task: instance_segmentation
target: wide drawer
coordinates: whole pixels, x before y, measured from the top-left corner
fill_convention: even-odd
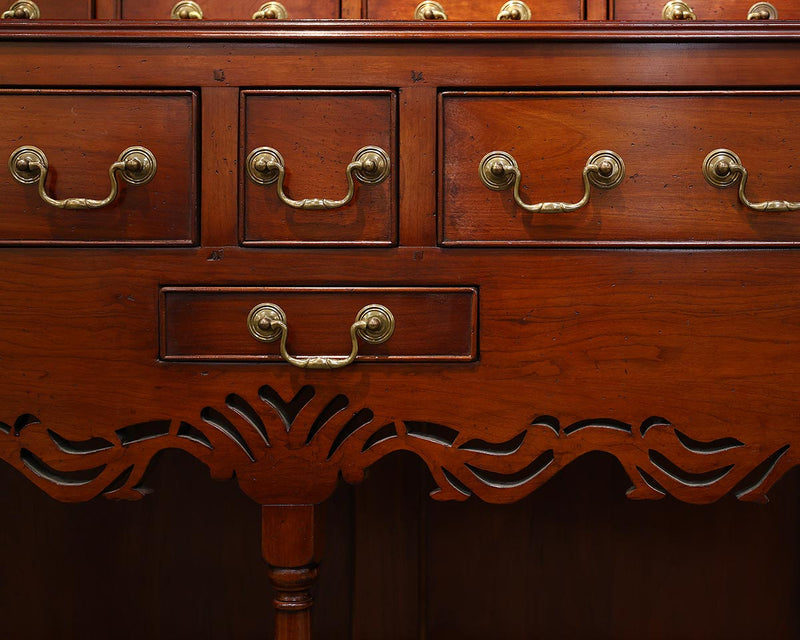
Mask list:
[[[0,6],[0,13],[4,19],[24,19],[63,20],[67,19],[78,20],[90,19],[94,17],[94,0],[4,0]]]
[[[753,19],[778,19],[795,20],[800,19],[800,6],[796,2],[775,0],[769,3],[771,7],[755,0],[685,0],[681,5],[667,0],[611,0],[609,9],[613,18],[619,20],[657,21],[664,19],[685,19],[693,14],[697,20],[724,20],[729,21]]]
[[[745,244],[795,243],[800,237],[800,212],[753,209],[740,202],[736,188],[718,188],[705,179],[703,169],[706,156],[719,148],[734,152],[749,173],[745,195],[752,201],[788,200],[791,204],[800,201],[800,147],[800,94],[792,91],[722,92],[606,93],[446,92],[441,97],[441,243],[446,245],[513,244],[544,245],[599,244]],[[583,172],[594,153],[608,150],[618,153],[626,167],[624,177],[615,188],[592,188],[585,206],[569,211],[547,204],[537,211],[529,205],[549,203],[578,204],[585,192]],[[507,160],[491,166],[509,189],[493,190],[478,171],[485,158],[496,158],[499,151]],[[516,162],[520,176],[518,203],[514,196],[511,160]]]
[[[288,354],[302,358],[333,354],[348,355],[352,346],[350,329],[360,312],[368,306],[383,305],[394,319],[394,332],[384,341],[376,345],[359,338],[357,360],[392,361],[469,361],[477,358],[477,289],[468,287],[436,288],[334,288],[164,287],[161,291],[161,358],[165,360],[282,361],[278,340],[268,343],[254,337],[249,330],[249,320],[255,308],[266,303],[278,306],[285,315]]]
[[[0,112],[4,125],[0,140],[0,155],[9,163],[0,185],[3,214],[0,218],[0,244],[71,244],[94,243],[117,244],[189,244],[195,242],[197,222],[196,185],[196,94],[190,91],[0,91]],[[139,162],[138,171],[125,172],[115,163],[127,161]],[[43,160],[46,164],[43,193],[39,192]],[[15,171],[25,182],[14,180]],[[139,148],[133,155],[124,152]]]
[[[242,95],[242,217],[243,243],[253,245],[368,245],[387,246],[395,243],[397,222],[396,185],[396,140],[395,125],[396,101],[394,92],[382,90],[368,91],[245,91]],[[357,171],[353,165],[364,157],[372,160],[371,171]],[[279,180],[274,164],[277,159],[283,162],[283,181]]]
[[[181,0],[120,0],[119,12],[122,19],[150,20],[181,19],[238,20],[290,18],[291,19],[326,19],[339,17],[339,2],[332,0],[282,0],[278,3],[265,0],[196,0],[192,3]],[[286,13],[280,13],[281,9]]]
[[[494,0],[494,2],[471,2],[467,0],[438,0],[438,2],[419,2],[419,0],[364,0],[365,17],[380,20],[412,20],[416,19],[465,21],[524,20],[544,21],[561,20],[580,20],[583,16],[583,3],[578,0],[555,0],[549,3],[523,2],[517,0],[511,4],[503,0]]]

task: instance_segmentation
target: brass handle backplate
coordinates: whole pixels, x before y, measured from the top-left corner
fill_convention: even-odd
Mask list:
[[[191,0],[181,0],[173,6],[171,13],[171,18],[176,19],[187,20],[191,19],[198,20],[203,19],[203,12],[199,4]]]
[[[509,0],[504,4],[503,4],[497,16],[496,20],[530,21],[532,13],[527,4],[521,0]]]
[[[250,152],[246,161],[246,172],[249,179],[256,184],[265,185],[276,183],[277,194],[282,202],[293,208],[307,210],[327,210],[343,207],[351,202],[355,194],[355,186],[354,179],[363,184],[372,185],[381,183],[388,177],[390,170],[390,160],[388,154],[378,146],[367,146],[357,151],[345,171],[348,184],[348,191],[344,198],[337,200],[322,198],[308,198],[300,200],[293,200],[286,195],[283,188],[285,176],[285,161],[276,149],[269,147],[259,147]]]
[[[253,20],[282,20],[287,19],[288,15],[286,8],[282,3],[275,1],[270,1],[261,5],[258,11],[253,14]]]
[[[416,6],[414,13],[414,20],[447,20],[447,15],[441,3],[440,3],[435,0],[424,0]]]
[[[108,170],[111,183],[111,192],[107,197],[101,200],[79,197],[57,200],[46,194],[46,182],[48,171],[48,161],[43,151],[35,146],[23,146],[12,152],[8,162],[9,169],[14,179],[23,184],[38,183],[38,191],[41,198],[48,204],[56,208],[76,210],[96,209],[107,206],[116,199],[119,189],[117,174],[129,184],[140,185],[150,182],[155,175],[157,168],[156,158],[150,150],[140,146],[130,147],[124,150]]]
[[[774,20],[778,18],[778,13],[775,6],[768,2],[758,2],[749,8],[747,16],[747,20]]]
[[[740,202],[752,210],[764,212],[783,212],[800,210],[800,202],[793,202],[777,200],[754,203],[748,199],[745,192],[748,175],[746,168],[742,164],[737,154],[730,150],[721,148],[713,151],[706,156],[702,166],[703,175],[708,183],[717,188],[724,188],[734,185],[738,180],[739,184],[738,194]]]
[[[605,150],[595,152],[590,156],[583,170],[584,195],[577,203],[545,202],[529,204],[522,201],[519,191],[522,176],[516,161],[511,155],[503,151],[493,151],[484,156],[479,165],[479,177],[487,188],[499,191],[513,188],[515,204],[524,210],[533,213],[562,213],[575,211],[586,205],[589,201],[591,186],[607,189],[613,188],[620,184],[625,174],[625,167],[622,159],[616,152]]]
[[[696,20],[697,16],[688,4],[679,0],[672,0],[663,7],[662,14],[662,18],[665,20]]]
[[[370,304],[360,310],[350,328],[350,333],[352,346],[350,354],[346,356],[316,356],[296,357],[289,354],[286,345],[288,334],[287,318],[280,306],[272,303],[261,303],[252,308],[247,319],[247,326],[250,333],[255,339],[264,342],[273,342],[280,339],[280,354],[283,360],[296,367],[310,369],[335,369],[344,367],[353,363],[358,353],[358,338],[372,344],[382,344],[392,336],[395,326],[395,321],[390,309],[379,304]]]
[[[2,13],[2,19],[29,19],[31,20],[40,18],[40,10],[36,3],[31,0],[18,0],[11,5],[8,10]]]

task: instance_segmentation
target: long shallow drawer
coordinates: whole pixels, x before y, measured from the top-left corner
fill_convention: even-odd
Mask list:
[[[774,0],[768,3],[751,0],[688,0],[678,3],[667,0],[611,0],[610,9],[613,18],[619,20],[656,21],[666,19],[726,20],[724,21],[777,19],[794,20],[800,19],[800,4],[791,0]]]
[[[195,20],[201,19],[214,20],[290,19],[327,19],[339,17],[339,2],[332,0],[284,0],[268,2],[264,0],[196,0],[189,2],[182,0],[120,0],[120,15],[121,19],[152,20],[176,19]]]
[[[0,137],[0,157],[9,160],[0,187],[3,214],[0,218],[0,244],[191,244],[196,240],[197,216],[196,189],[196,146],[197,98],[192,91],[1,91],[0,106],[4,127]],[[46,165],[44,191],[40,193],[41,167]],[[121,162],[132,169],[128,174],[115,164]],[[25,182],[14,179],[15,172]]]
[[[740,203],[736,181],[727,188],[715,187],[704,175],[705,160],[710,153],[722,148],[734,153],[749,175],[744,195],[755,204],[781,199],[800,208],[800,94],[796,92],[719,92],[653,93],[607,92],[592,93],[448,92],[441,95],[441,195],[440,238],[443,245],[518,244],[527,245],[702,244],[723,243],[745,245],[796,243],[800,238],[800,211],[782,211],[771,203],[763,212]],[[583,168],[599,179],[600,164],[588,161],[598,152],[607,159],[609,149],[620,156],[622,165],[608,160],[609,180],[625,164],[613,188],[591,187],[585,206],[569,211],[552,203],[579,204],[585,193]],[[514,161],[520,178],[518,200],[514,193]],[[738,178],[742,173],[730,170],[734,156],[729,157],[727,178]],[[726,164],[711,160],[715,173],[725,171]]]
[[[396,174],[395,92],[382,90],[368,91],[244,91],[242,98],[242,242],[251,245],[366,245],[387,246],[395,243],[397,222]],[[373,161],[361,180],[351,164],[365,157]],[[277,159],[283,164],[283,183],[278,178]],[[352,190],[348,185],[348,175],[352,176]]]
[[[0,13],[3,19],[48,20],[86,20],[94,17],[94,0],[3,0],[0,4]]]
[[[435,3],[416,0],[365,0],[364,5],[367,18],[381,20],[416,20],[493,21],[500,19],[527,21],[580,20],[583,16],[583,3],[579,0],[557,0],[547,3],[517,0],[510,3],[505,0],[494,0],[494,2],[471,2],[467,0],[439,0]]]
[[[293,356],[306,357],[350,354],[352,345],[350,329],[363,309],[380,305],[386,308],[394,322],[394,330],[386,340],[376,345],[359,338],[357,360],[392,361],[469,361],[477,358],[477,290],[469,287],[435,288],[342,288],[164,287],[161,291],[161,358],[166,360],[281,361],[278,339],[266,343],[251,334],[249,320],[258,306],[266,304],[276,305],[285,315],[288,353]]]

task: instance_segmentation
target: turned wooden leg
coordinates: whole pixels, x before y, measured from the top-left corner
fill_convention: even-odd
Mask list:
[[[263,556],[269,566],[269,577],[275,592],[273,603],[275,610],[275,640],[311,640],[311,608],[313,604],[312,588],[317,577],[322,544],[320,505],[268,505],[262,507],[262,548]]]

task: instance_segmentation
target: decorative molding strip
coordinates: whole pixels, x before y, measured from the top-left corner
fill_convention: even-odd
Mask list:
[[[259,504],[314,504],[324,501],[335,488],[340,476],[352,484],[361,481],[368,466],[395,451],[412,451],[424,461],[438,486],[431,496],[439,500],[464,500],[473,495],[494,504],[520,500],[577,458],[591,451],[603,451],[616,457],[633,483],[627,495],[635,499],[658,499],[668,494],[688,503],[710,503],[732,492],[743,501],[767,502],[766,492],[786,471],[800,463],[796,448],[787,443],[768,451],[728,438],[705,442],[692,439],[663,418],[651,416],[637,428],[618,420],[600,419],[577,422],[564,427],[553,416],[541,415],[510,440],[497,443],[471,438],[448,426],[429,422],[379,420],[369,408],[349,409],[350,400],[341,393],[328,400],[317,397],[314,387],[306,384],[288,401],[267,384],[258,390],[257,403],[231,392],[222,407],[205,406],[195,422],[165,419],[130,425],[114,431],[117,442],[98,437],[74,442],[47,428],[32,414],[20,415],[12,425],[0,422],[0,458],[19,470],[44,491],[62,501],[85,501],[101,494],[114,499],[138,499],[148,491],[141,482],[153,458],[164,449],[177,448],[188,452],[208,466],[213,477],[221,479],[236,476],[243,491]]]

